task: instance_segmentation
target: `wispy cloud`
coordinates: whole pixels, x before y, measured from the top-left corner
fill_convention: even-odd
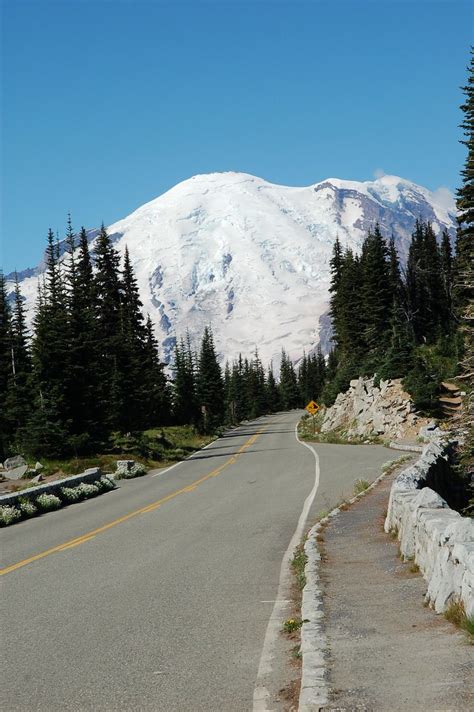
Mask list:
[[[454,211],[456,207],[455,204],[455,198],[452,192],[446,186],[441,186],[433,191],[433,196],[438,205],[443,208],[450,211]]]
[[[386,172],[381,168],[376,168],[373,173],[374,177],[377,179],[384,177],[386,174]]]

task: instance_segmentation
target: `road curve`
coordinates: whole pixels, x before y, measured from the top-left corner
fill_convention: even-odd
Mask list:
[[[315,483],[314,455],[297,442],[294,431],[300,412],[290,412],[264,417],[232,431],[168,472],[121,483],[118,491],[0,530],[2,558],[2,708],[51,712],[70,710],[124,710],[164,712],[242,712],[252,709],[254,690],[268,624],[278,590],[281,563],[300,518],[303,504]],[[381,464],[395,456],[383,447],[317,445],[321,480],[308,516],[309,524],[321,510],[327,510],[352,492],[354,480],[361,476],[371,481],[379,474]],[[269,709],[278,709],[277,694],[286,674],[284,642],[275,642],[273,669],[265,683],[270,692]]]

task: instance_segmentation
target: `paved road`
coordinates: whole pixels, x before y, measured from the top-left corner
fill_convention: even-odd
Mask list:
[[[293,431],[300,414],[295,411],[266,417],[232,431],[169,472],[121,483],[119,490],[0,531],[3,564],[1,622],[2,672],[1,697],[3,710],[124,710],[166,712],[242,712],[252,709],[254,690],[268,624],[278,590],[281,563],[293,535],[305,501],[315,483],[315,464],[312,452],[297,442]],[[307,521],[351,493],[355,478],[375,479],[383,462],[398,456],[382,447],[317,445],[321,468],[319,487]],[[263,682],[273,696],[286,676],[284,641],[274,641],[272,670]],[[271,699],[266,703],[269,709],[280,708]]]

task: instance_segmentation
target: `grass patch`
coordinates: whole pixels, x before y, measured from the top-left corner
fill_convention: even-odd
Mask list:
[[[296,578],[297,584],[301,592],[306,584],[305,568],[307,561],[307,556],[304,550],[303,544],[300,544],[295,550],[291,564],[293,572]]]
[[[107,473],[114,473],[117,460],[133,459],[148,469],[164,466],[182,460],[209,443],[214,439],[213,435],[206,436],[199,434],[193,426],[189,425],[182,426],[168,426],[149,430],[126,436],[119,434],[113,436],[110,452],[96,454],[88,456],[65,459],[52,459],[42,458],[40,463],[44,466],[40,473],[44,476],[54,475],[64,477],[81,473],[86,469],[96,467]],[[31,486],[27,480],[17,489]]]
[[[316,520],[317,521],[319,521],[326,518],[329,515],[330,511],[330,510],[325,509],[327,510],[321,510],[318,514]]]
[[[354,490],[354,496],[356,496],[360,494],[366,490],[370,485],[370,484],[367,480],[359,478],[360,479],[355,480],[353,492]]]
[[[416,574],[414,573],[419,573],[420,569],[418,565],[414,562],[410,565],[409,569],[410,573]]]
[[[463,602],[459,600],[453,600],[448,606],[444,613],[446,619],[466,632],[470,637],[472,643],[474,643],[474,617],[468,617],[466,614]]]

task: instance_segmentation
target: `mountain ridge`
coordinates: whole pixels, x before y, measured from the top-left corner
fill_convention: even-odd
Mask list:
[[[373,181],[358,182],[332,178],[304,187],[290,187],[271,183],[250,174],[230,172],[193,175],[107,228],[121,254],[128,245],[145,311],[151,314],[165,361],[170,361],[176,339],[188,331],[196,341],[206,324],[212,324],[221,358],[235,358],[239,352],[248,356],[258,347],[263,360],[278,363],[282,345],[294,359],[314,347],[319,337],[320,319],[328,309],[329,262],[334,241],[338,235],[343,245],[357,251],[368,229],[378,222],[384,235],[394,234],[402,261],[406,257],[411,233],[417,218],[431,221],[438,235],[446,228],[453,237],[455,232],[455,204],[452,196],[436,193],[397,176],[384,176]],[[33,272],[18,273],[30,318],[33,310],[37,280],[43,269],[41,265]],[[92,243],[97,233],[95,228],[88,233]]]

